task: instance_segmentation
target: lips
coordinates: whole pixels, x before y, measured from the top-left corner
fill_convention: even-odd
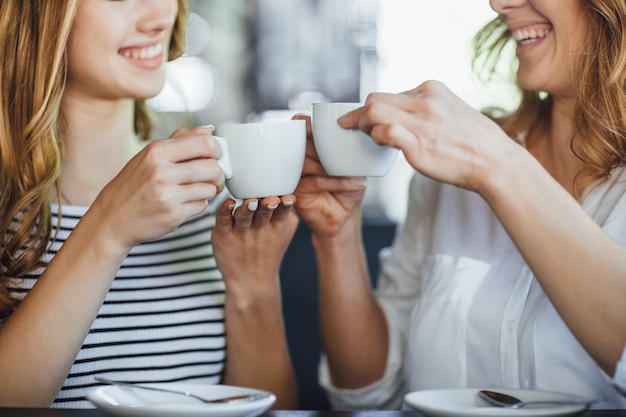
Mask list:
[[[133,47],[123,48],[119,50],[119,54],[129,59],[142,60],[148,60],[153,59],[160,56],[163,52],[163,43],[158,43],[152,46],[142,47]]]
[[[533,42],[547,37],[552,30],[552,26],[548,24],[536,24],[510,30],[516,42],[521,45]]]

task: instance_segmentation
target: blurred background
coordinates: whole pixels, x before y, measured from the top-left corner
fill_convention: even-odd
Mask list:
[[[476,30],[494,16],[486,0],[449,0],[441,2],[416,0],[191,0],[193,14],[189,23],[187,55],[169,64],[167,84],[161,94],[149,103],[162,114],[156,135],[167,136],[183,123],[191,125],[290,118],[295,113],[310,112],[310,103],[324,101],[362,101],[372,91],[397,92],[408,90],[429,79],[441,80],[475,108],[491,102],[497,96],[481,89],[469,70],[469,43]],[[411,171],[401,157],[386,178],[369,178],[364,213],[368,217],[383,216],[398,223],[405,215],[406,189]]]
[[[191,0],[193,13],[189,23],[187,54],[168,64],[168,80],[163,92],[148,103],[160,114],[155,136],[166,137],[180,126],[281,119],[290,119],[294,113],[310,112],[310,103],[323,101],[350,102],[363,101],[371,91],[400,92],[411,89],[428,79],[442,80],[458,95],[477,109],[490,104],[509,108],[516,99],[497,88],[487,92],[470,73],[470,40],[478,28],[495,16],[486,0],[450,0],[438,2],[425,0]],[[301,224],[281,266],[281,282],[286,331],[300,390],[300,409],[328,409],[327,397],[317,383],[317,368],[321,351],[317,272],[309,231]],[[372,284],[375,288],[378,269],[378,253],[390,243],[406,212],[407,188],[412,171],[401,154],[390,173],[383,178],[369,178],[364,204],[364,241]]]

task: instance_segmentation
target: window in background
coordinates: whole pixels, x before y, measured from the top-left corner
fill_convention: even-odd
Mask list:
[[[495,15],[486,0],[450,0],[443,2],[420,0],[250,0],[191,0],[193,14],[189,24],[188,55],[169,64],[168,81],[164,91],[150,103],[172,122],[162,127],[162,135],[167,135],[187,119],[192,124],[219,124],[224,122],[262,119],[266,116],[290,117],[293,112],[302,111],[313,101],[361,101],[372,91],[401,92],[412,88],[429,79],[442,80],[459,96],[477,108],[494,102],[492,92],[479,89],[470,71],[470,41],[475,32]],[[370,179],[364,205],[367,216],[385,216],[396,223],[402,221],[405,213],[407,187],[412,171],[402,156],[387,177]],[[516,98],[499,90],[498,96]]]
[[[489,99],[484,96],[485,92],[480,90],[471,73],[470,62],[470,43],[473,36],[482,25],[496,16],[486,0],[450,0],[439,2],[423,0],[399,0],[389,1],[379,0],[380,13],[378,23],[378,54],[376,90],[395,93],[410,90],[428,79],[435,79],[446,83],[450,89],[470,104],[478,108]],[[412,174],[412,169],[401,156],[390,173],[382,178],[373,178],[368,183],[368,196],[371,205],[378,205],[391,220],[398,222],[403,221],[406,211],[408,183]]]
[[[255,30],[255,62],[253,73],[257,93],[256,112],[262,112],[269,110],[309,110],[312,101],[359,101],[360,72],[359,51],[353,40],[353,30],[349,23],[349,15],[352,4],[357,1],[319,0],[301,0],[297,1],[271,0],[256,0],[254,20]]]

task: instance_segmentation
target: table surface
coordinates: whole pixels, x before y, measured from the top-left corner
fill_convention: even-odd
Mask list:
[[[259,417],[426,417],[422,414],[415,411],[384,411],[380,410],[354,411],[336,411],[316,410],[312,411],[300,410],[288,411],[286,410],[282,411],[270,411]],[[60,409],[56,408],[52,409],[38,408],[0,408],[0,417],[111,417],[103,411],[96,409]],[[626,410],[591,410],[579,415],[579,417],[626,417]]]

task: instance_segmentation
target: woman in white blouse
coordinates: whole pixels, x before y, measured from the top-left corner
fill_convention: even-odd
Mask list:
[[[402,94],[371,94],[363,107],[339,119],[341,126],[365,130],[379,143],[400,148],[416,172],[411,184],[407,217],[390,250],[383,253],[379,289],[371,292],[361,239],[360,203],[366,186],[363,178],[334,178],[326,176],[311,145],[303,178],[296,193],[298,214],[311,226],[320,273],[321,317],[325,355],[319,373],[334,406],[341,408],[400,408],[405,393],[426,388],[497,387],[563,391],[591,398],[604,397],[598,408],[623,408],[626,403],[612,381],[626,338],[626,123],[626,34],[623,28],[626,11],[623,0],[490,0],[497,17],[475,37],[477,64],[485,64],[487,75],[501,67],[507,44],[516,48],[517,82],[523,94],[517,112],[485,116],[460,100],[443,85],[432,80]]]

